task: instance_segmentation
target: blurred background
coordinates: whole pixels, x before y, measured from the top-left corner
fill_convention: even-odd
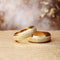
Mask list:
[[[38,30],[60,30],[60,0],[0,0],[0,30],[19,30],[25,28],[25,27],[33,25],[33,26],[37,27]]]

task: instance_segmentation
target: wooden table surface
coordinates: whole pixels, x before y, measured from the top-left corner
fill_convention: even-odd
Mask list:
[[[26,44],[19,44],[15,43],[13,39],[13,34],[17,31],[12,30],[14,31],[0,31],[0,60],[60,60],[60,31],[48,31],[51,33],[52,37],[52,41],[48,43],[36,44],[28,44],[30,45]]]

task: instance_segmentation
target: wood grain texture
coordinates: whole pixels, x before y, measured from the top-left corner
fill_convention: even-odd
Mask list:
[[[48,31],[51,33],[52,37],[52,41],[48,43],[36,44],[19,44],[15,43],[13,39],[13,34],[17,31],[12,30],[14,31],[0,31],[0,60],[60,60],[60,31]]]

